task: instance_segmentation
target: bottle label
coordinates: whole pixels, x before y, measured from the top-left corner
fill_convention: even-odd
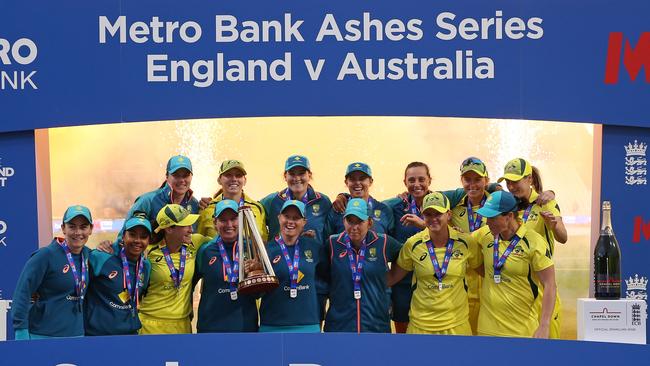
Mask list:
[[[620,278],[614,278],[610,276],[604,275],[596,275],[595,283],[596,287],[596,292],[620,291],[621,283]]]

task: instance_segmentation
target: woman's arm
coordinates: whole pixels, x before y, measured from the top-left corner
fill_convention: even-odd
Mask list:
[[[386,279],[388,288],[389,287],[391,287],[404,278],[408,273],[408,271],[407,271],[398,265],[396,261],[392,263],[391,264],[391,269],[386,274]]]
[[[548,338],[549,335],[550,323],[553,312],[556,299],[556,293],[557,289],[556,287],[554,266],[551,266],[543,270],[536,272],[536,274],[540,280],[544,288],[543,293],[542,312],[539,326],[532,336],[535,338]]]

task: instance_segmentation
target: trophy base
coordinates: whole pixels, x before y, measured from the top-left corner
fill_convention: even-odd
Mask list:
[[[279,280],[274,276],[263,274],[265,275],[251,276],[240,282],[238,288],[238,292],[245,294],[251,294],[255,293],[268,292],[274,289],[279,286]]]

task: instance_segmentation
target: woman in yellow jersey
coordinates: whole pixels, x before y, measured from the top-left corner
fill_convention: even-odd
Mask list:
[[[198,234],[192,234],[192,225],[198,220],[198,215],[177,204],[167,204],[158,213],[156,219],[158,226],[154,231],[162,236],[158,241],[147,248],[147,256],[151,263],[151,272],[149,286],[140,304],[139,315],[142,325],[139,334],[164,334],[191,333],[190,315],[192,308],[192,282],[195,266],[195,254],[201,246],[210,239]]]
[[[510,192],[499,191],[491,194],[477,213],[487,218],[487,226],[476,231],[472,234],[477,241],[482,255],[484,267],[484,278],[482,282],[478,329],[478,335],[548,338],[551,318],[555,302],[556,289],[554,263],[546,251],[547,244],[541,236],[521,223],[518,217],[518,202]],[[535,310],[535,302],[540,294],[537,283],[533,275],[539,280],[543,289],[543,300],[541,306],[541,318]]]
[[[559,206],[554,199],[543,204],[538,201],[539,192],[543,191],[541,178],[538,170],[524,159],[518,158],[508,162],[504,169],[504,176],[498,179],[499,183],[505,179],[508,190],[520,201],[519,212],[519,217],[527,227],[541,235],[546,240],[549,257],[553,259],[555,240],[563,244],[567,242],[567,231],[563,222]],[[561,313],[561,302],[558,294],[556,294],[555,310],[551,321],[550,338],[560,338]],[[539,310],[540,300],[537,305]]]
[[[451,225],[465,233],[471,233],[477,230],[485,224],[486,220],[476,212],[485,202],[489,194],[487,190],[489,182],[488,172],[485,164],[479,159],[475,157],[469,157],[462,162],[460,168],[460,179],[465,194],[456,206],[452,207]],[[468,269],[465,277],[466,281],[469,303],[469,319],[473,334],[477,334],[477,327],[480,304],[480,298],[479,294],[481,285],[481,278],[477,272],[472,269]]]
[[[223,199],[231,199],[238,203],[240,207],[245,205],[250,207],[254,215],[257,227],[263,240],[266,241],[268,237],[268,231],[266,225],[266,217],[265,211],[261,203],[253,199],[244,193],[243,189],[247,181],[247,173],[242,162],[237,160],[226,160],[221,163],[219,173],[218,182],[221,187],[215,194],[212,199],[208,198],[202,198],[200,203],[202,208],[198,222],[198,233],[205,236],[216,237],[216,231],[213,221],[213,216],[216,204]]]
[[[482,264],[476,241],[468,234],[459,232],[449,225],[451,217],[449,200],[441,192],[432,192],[424,198],[422,212],[427,228],[408,239],[401,250],[397,261],[397,265],[393,265],[387,276],[389,286],[397,282],[409,272],[413,271],[417,284],[411,303],[407,333],[419,334],[472,335],[469,319],[468,299],[464,283],[467,268],[479,268]]]

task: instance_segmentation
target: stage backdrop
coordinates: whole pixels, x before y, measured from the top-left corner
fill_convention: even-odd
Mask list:
[[[0,6],[0,116],[2,179],[9,186],[0,188],[2,202],[0,230],[7,246],[0,245],[0,267],[13,269],[0,282],[4,297],[12,292],[16,269],[37,246],[35,230],[18,231],[18,243],[13,244],[14,227],[35,227],[36,213],[32,129],[53,126],[208,117],[310,115],[387,115],[513,118],[591,122],[647,128],[650,119],[646,101],[650,100],[650,29],[647,18],[649,2],[507,0],[417,1],[357,3],[334,1],[255,0],[229,3],[208,3],[201,1],[28,1],[6,0]],[[637,297],[645,286],[648,258],[647,187],[643,150],[648,141],[646,128],[604,130],[603,196],[614,203],[614,225],[624,248],[624,272],[631,277],[626,289]]]

